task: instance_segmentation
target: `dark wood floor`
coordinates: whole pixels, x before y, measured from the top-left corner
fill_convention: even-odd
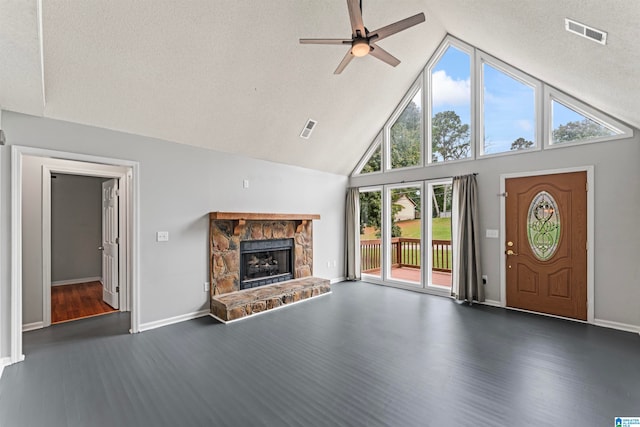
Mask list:
[[[129,336],[129,316],[123,312],[58,325],[24,334],[25,361],[5,368],[0,384],[0,425],[5,426],[471,426],[611,426],[614,416],[640,416],[640,335],[491,307],[460,305],[445,298],[361,283],[334,284],[333,294],[225,326],[207,317]]]
[[[56,323],[104,314],[111,313],[117,310],[108,305],[103,301],[102,288],[102,284],[98,281],[83,283],[58,286],[53,286],[51,292],[51,322]]]

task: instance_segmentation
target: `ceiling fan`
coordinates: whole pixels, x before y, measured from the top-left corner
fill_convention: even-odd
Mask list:
[[[347,4],[349,13],[352,30],[352,38],[347,40],[343,39],[300,39],[300,44],[320,44],[343,45],[350,45],[351,47],[334,72],[334,74],[340,74],[354,57],[362,57],[368,54],[394,67],[398,65],[400,61],[388,52],[377,45],[376,42],[425,21],[425,16],[423,12],[370,32],[363,24],[362,13],[361,0],[347,0]]]

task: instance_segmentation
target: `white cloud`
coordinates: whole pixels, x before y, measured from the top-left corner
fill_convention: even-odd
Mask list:
[[[433,105],[435,107],[446,105],[469,105],[470,99],[470,80],[454,80],[452,77],[448,76],[444,70],[440,70],[433,73],[432,77]]]

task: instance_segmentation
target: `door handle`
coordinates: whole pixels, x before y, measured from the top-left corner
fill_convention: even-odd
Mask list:
[[[98,249],[98,250],[103,251],[104,249],[104,247],[103,246],[99,246]]]
[[[514,251],[510,249],[506,251],[505,254],[509,256],[517,256],[518,254],[514,252],[512,252]]]

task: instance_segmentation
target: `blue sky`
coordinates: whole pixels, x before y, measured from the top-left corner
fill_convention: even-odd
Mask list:
[[[535,136],[535,120],[534,89],[507,75],[487,64],[484,64],[484,107],[485,121],[484,126],[485,154],[508,151],[513,141],[521,137],[534,142]],[[454,110],[464,123],[470,123],[470,57],[464,52],[451,45],[432,70],[433,110],[434,115],[441,111]],[[583,120],[583,116],[561,105],[556,103],[554,110],[553,124],[555,128],[570,121]]]

